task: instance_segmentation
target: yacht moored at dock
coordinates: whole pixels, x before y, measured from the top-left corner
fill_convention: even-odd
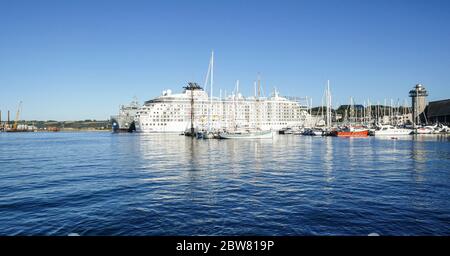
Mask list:
[[[381,125],[374,131],[374,135],[377,136],[390,136],[405,135],[409,135],[413,133],[413,130],[405,128],[400,128],[395,126],[389,125]]]

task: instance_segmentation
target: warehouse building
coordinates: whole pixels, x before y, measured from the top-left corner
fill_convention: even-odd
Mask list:
[[[428,124],[429,123],[434,123],[438,122],[443,124],[448,125],[450,124],[450,99],[445,99],[447,100],[434,101],[429,103],[425,111]]]

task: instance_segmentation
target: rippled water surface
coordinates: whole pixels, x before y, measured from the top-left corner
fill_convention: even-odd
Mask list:
[[[73,232],[82,235],[365,235],[374,232],[384,235],[450,235],[450,136],[409,137],[397,140],[376,138],[321,138],[284,135],[271,140],[196,140],[177,135],[157,135],[90,133],[36,133],[10,134],[2,133],[0,137],[0,235],[66,235]]]

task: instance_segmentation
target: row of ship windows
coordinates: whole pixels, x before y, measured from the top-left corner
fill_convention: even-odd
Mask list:
[[[167,126],[167,123],[145,123],[142,125],[147,126]],[[287,125],[287,123],[262,123],[262,125]],[[255,122],[252,122],[252,124],[255,124]]]
[[[149,126],[167,126],[167,123],[156,123],[158,124],[154,123],[152,123],[148,124],[150,123],[146,123],[142,125]]]
[[[273,109],[269,107],[268,110],[272,112],[274,111],[278,112],[295,111],[301,111],[299,110],[285,107],[283,108],[277,108]],[[184,109],[155,109],[154,108],[153,113],[159,113],[159,111],[173,111],[177,112],[184,111]],[[228,108],[226,109],[216,109],[212,111],[214,112],[233,111],[234,111],[234,108]],[[137,113],[143,113],[147,114],[148,112],[146,111],[151,111],[151,109],[142,109],[144,110]],[[237,108],[238,111],[242,111],[243,110],[248,111],[251,109],[247,107],[245,109],[241,108]],[[207,112],[207,110],[204,110],[200,112]],[[191,110],[189,109],[191,108],[187,109],[185,110]],[[171,114],[174,112],[170,112]]]
[[[159,108],[154,109],[152,110],[156,111],[173,110],[178,111],[186,109],[191,109],[191,107],[183,106],[178,106],[178,108],[168,107],[170,108]],[[271,110],[271,109],[282,110],[289,110],[293,107],[295,107],[295,105],[290,106],[272,107],[271,105],[267,105],[267,108]],[[242,107],[236,107],[236,109],[237,109],[241,110],[244,109],[249,110],[250,108],[250,106],[244,106]],[[197,105],[193,107],[196,108],[200,108],[207,107],[207,105]],[[153,109],[151,108],[142,108],[142,110],[147,111],[149,111]],[[226,108],[229,110],[234,109],[235,109],[235,108],[230,106]]]
[[[186,115],[147,115],[148,118],[175,118],[175,119],[184,117],[189,116],[190,116],[189,114],[185,114]],[[289,114],[274,115],[273,116],[290,117],[294,118],[299,116],[299,114],[291,114],[293,113]],[[261,117],[269,117],[269,119],[272,115],[273,114],[262,114]],[[251,116],[248,114],[239,114],[241,115],[236,115],[239,116]],[[217,113],[213,113],[214,116],[218,115]],[[201,113],[196,113],[197,115],[201,115]],[[230,115],[227,116],[235,116],[230,114]],[[207,115],[205,112],[203,115]],[[138,117],[141,115],[137,115]],[[224,115],[225,117],[228,115]]]
[[[161,119],[163,120],[156,119],[151,120],[154,122],[161,122],[159,121],[166,122],[178,122],[176,121],[181,122],[184,120],[182,119]]]
[[[172,120],[166,119],[161,120],[156,119],[150,120],[148,121],[152,121],[153,123],[160,122],[184,122],[189,120],[179,119]],[[292,119],[282,118],[284,119],[280,119],[277,121],[293,121]],[[213,120],[216,121],[226,121],[224,120]],[[268,124],[270,123],[266,123],[264,124]],[[277,123],[280,124],[282,123]]]
[[[174,117],[172,116],[178,117],[191,115],[188,113],[183,113],[176,115],[175,115],[171,113],[168,115],[167,116],[165,112],[162,117]],[[299,113],[283,113],[277,112],[275,115],[281,116],[279,115],[286,116],[290,116],[294,117],[294,115],[299,115]],[[147,117],[161,117],[157,111],[156,113],[152,113],[155,115],[150,115]],[[206,115],[209,113],[205,112],[195,112],[195,115]],[[137,113],[139,114],[137,115],[140,116],[140,114],[148,115],[148,113],[146,112]],[[211,114],[216,115],[220,114],[221,113],[214,112]],[[239,115],[249,115],[249,113],[242,113]],[[270,113],[266,113],[266,116],[270,116],[272,114]],[[231,113],[230,115],[232,115]]]
[[[150,121],[154,123],[161,122],[183,122],[191,120],[188,118],[178,118],[176,119],[147,119],[147,121]],[[298,118],[293,118],[295,117],[289,118],[290,117],[287,117],[283,118],[278,118],[274,119],[268,118],[272,121],[294,121],[300,119]],[[214,118],[213,117],[214,121],[219,121],[223,122],[226,121],[231,121],[230,119],[226,119],[222,118],[220,119]],[[257,118],[250,118],[248,117],[243,119],[250,121],[257,120]],[[199,119],[205,120],[208,118],[201,118]]]

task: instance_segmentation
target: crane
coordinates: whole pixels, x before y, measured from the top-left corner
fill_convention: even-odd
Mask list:
[[[22,105],[22,101],[20,101],[18,107],[16,114],[15,121],[13,127],[13,131],[17,131],[17,128],[20,115]]]

